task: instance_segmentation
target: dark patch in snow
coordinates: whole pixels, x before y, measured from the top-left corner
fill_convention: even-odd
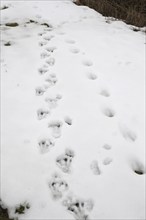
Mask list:
[[[4,25],[11,27],[15,27],[19,26],[19,24],[15,22],[10,22],[12,23],[7,23]]]
[[[6,46],[11,46],[11,42],[7,42],[3,45]]]
[[[0,199],[0,220],[11,220],[13,219],[9,219],[8,212],[8,210],[2,203]]]
[[[0,10],[4,10],[9,8],[9,7],[5,5],[6,6],[1,7]]]
[[[50,24],[46,23],[42,23],[40,24],[49,28],[53,28],[52,27]]]
[[[25,211],[30,208],[30,207],[29,203],[24,202],[26,203],[21,204],[15,208],[15,213],[21,214],[25,214]]]

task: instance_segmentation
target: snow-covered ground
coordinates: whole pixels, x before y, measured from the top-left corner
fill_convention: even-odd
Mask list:
[[[144,34],[140,32],[133,32],[131,28],[121,21],[113,21],[107,22],[103,16],[88,7],[74,5],[71,0],[32,1],[1,1],[1,8],[8,5],[8,8],[1,10],[1,125],[1,193],[0,197],[3,203],[9,210],[10,217],[22,219],[37,220],[47,220],[89,219],[111,219],[140,220],[145,219],[145,131],[145,100],[144,91],[145,87],[144,66]],[[24,206],[28,204],[24,214],[17,213],[20,204]],[[19,26],[9,27],[4,24],[17,22]]]

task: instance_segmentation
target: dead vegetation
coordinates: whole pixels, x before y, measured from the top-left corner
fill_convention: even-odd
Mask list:
[[[130,24],[138,27],[142,27],[146,26],[146,5],[145,0],[102,0],[75,0],[74,2],[78,5],[85,5],[90,7],[94,9],[100,13],[107,17],[112,17],[122,20],[128,24]]]

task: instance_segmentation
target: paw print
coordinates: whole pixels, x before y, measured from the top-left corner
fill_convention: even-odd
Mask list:
[[[74,157],[74,152],[72,150],[68,149],[67,148],[64,154],[57,157],[56,162],[56,163],[62,171],[66,173],[70,173],[71,169],[72,160]]]

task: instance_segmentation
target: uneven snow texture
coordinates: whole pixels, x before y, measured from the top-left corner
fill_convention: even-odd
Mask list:
[[[145,99],[144,94],[145,85],[144,70],[144,33],[131,31],[131,27],[119,21],[112,21],[106,22],[105,18],[93,10],[83,6],[76,6],[71,0],[55,1],[1,1],[1,120],[2,124],[1,133],[1,198],[3,203],[9,210],[10,217],[18,217],[18,219],[40,220],[97,219],[115,220],[124,219],[140,220],[145,219],[145,151],[144,147],[145,143],[144,134],[145,127],[144,106]],[[29,204],[29,208],[23,214],[15,213],[16,209],[21,204]],[[4,10],[3,6],[8,6]]]

